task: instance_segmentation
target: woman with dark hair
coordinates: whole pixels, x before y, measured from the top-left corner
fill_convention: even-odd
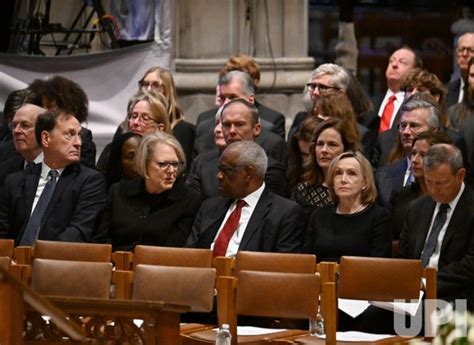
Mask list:
[[[163,132],[154,132],[143,137],[137,151],[135,161],[139,178],[119,182],[112,185],[108,192],[108,196],[101,223],[94,238],[94,242],[108,242],[112,243],[113,250],[133,250],[136,244],[179,247],[183,246],[191,230],[195,216],[201,204],[201,199],[198,193],[184,183],[179,177],[182,173],[186,163],[186,159],[180,144],[173,136]]]
[[[111,145],[109,161],[106,176],[106,188],[109,189],[112,184],[123,180],[127,180],[138,177],[135,161],[135,156],[142,137],[141,135],[132,132],[128,132],[115,137]]]
[[[318,124],[314,131],[309,150],[309,158],[306,162],[304,168],[305,172],[303,176],[304,182],[298,183],[295,190],[292,195],[292,199],[302,206],[309,213],[315,209],[332,203],[326,183],[326,179],[329,166],[333,158],[346,150],[359,150],[361,146],[358,134],[353,127],[340,119],[332,118]]]
[[[45,80],[36,79],[27,87],[41,98],[42,106],[49,110],[58,110],[63,111],[72,115],[82,124],[87,122],[88,114],[88,98],[85,92],[79,84],[71,80],[61,76],[55,76]],[[96,147],[93,138],[92,133],[89,129],[82,127],[81,138],[82,142],[81,149],[81,164],[95,169]]]
[[[312,214],[308,223],[304,252],[316,254],[318,261],[339,261],[340,257],[345,255],[358,256],[390,257],[391,253],[391,247],[392,237],[390,229],[390,216],[387,210],[375,204],[377,194],[371,165],[361,152],[347,151],[337,156],[331,163],[328,170],[326,181],[328,189],[334,204],[317,209]]]

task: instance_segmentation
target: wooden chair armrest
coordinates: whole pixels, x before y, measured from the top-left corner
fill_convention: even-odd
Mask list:
[[[132,294],[133,282],[133,271],[116,270],[112,272],[112,283],[115,287],[115,299],[131,299]]]
[[[117,251],[113,253],[112,254],[112,260],[114,264],[116,270],[122,270],[127,271],[131,270],[133,261],[133,253],[128,251]]]

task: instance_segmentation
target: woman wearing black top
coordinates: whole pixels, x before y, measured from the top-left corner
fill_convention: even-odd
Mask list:
[[[316,254],[318,261],[338,261],[342,255],[361,256],[386,257],[391,256],[391,242],[392,238],[389,212],[375,204],[376,196],[376,189],[370,164],[362,153],[349,151],[341,154],[332,161],[328,171],[327,184],[331,197],[335,204],[326,206],[318,209],[312,213],[308,225],[305,243],[305,252]]]
[[[142,140],[136,155],[137,171],[141,178],[120,182],[112,185],[109,191],[103,217],[95,238],[95,242],[111,242],[114,250],[133,250],[136,244],[179,247],[183,245],[189,234],[196,214],[201,204],[201,199],[197,192],[185,185],[179,177],[185,166],[185,156],[179,142],[171,135],[161,132],[146,135]]]

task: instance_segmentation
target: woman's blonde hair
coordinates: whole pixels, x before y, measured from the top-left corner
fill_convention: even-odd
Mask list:
[[[163,131],[167,133],[171,133],[171,128],[167,112],[168,103],[165,97],[160,93],[152,93],[145,90],[140,90],[133,95],[130,99],[128,103],[127,112],[127,119],[131,116],[134,108],[137,103],[141,101],[145,101],[149,104],[151,111],[151,116],[157,124],[163,124],[164,128]]]

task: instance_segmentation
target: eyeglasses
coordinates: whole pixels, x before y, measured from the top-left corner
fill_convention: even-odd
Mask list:
[[[400,131],[403,131],[409,127],[412,130],[416,132],[420,130],[420,129],[423,125],[418,123],[408,122],[400,122],[397,126]]]
[[[139,81],[139,86],[140,88],[144,88],[146,89],[150,87],[150,85],[152,89],[159,89],[164,86],[163,85],[163,84],[157,81],[155,81],[151,82],[142,80],[143,81]]]
[[[165,170],[169,169],[171,167],[176,170],[179,170],[184,164],[184,162],[176,161],[156,161],[154,162],[160,169]]]
[[[462,54],[466,51],[470,54],[474,54],[474,47],[458,47],[456,50],[457,54]]]
[[[312,92],[314,92],[316,89],[317,88],[321,94],[325,95],[331,92],[331,90],[339,90],[340,88],[332,86],[322,84],[318,83],[307,83],[306,85],[308,89]]]
[[[142,122],[143,123],[148,124],[152,122],[156,122],[155,120],[148,115],[146,114],[139,114],[133,113],[128,116],[129,121],[132,120],[138,120]]]
[[[245,168],[247,166],[224,166],[219,164],[218,166],[218,170],[222,172],[223,174],[227,174],[232,173],[239,169]]]

